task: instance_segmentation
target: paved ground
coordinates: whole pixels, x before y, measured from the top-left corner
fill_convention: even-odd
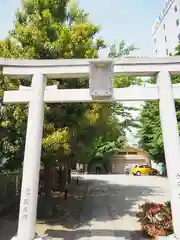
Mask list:
[[[140,240],[140,227],[135,216],[138,209],[138,205],[147,200],[151,201],[162,202],[169,200],[168,187],[168,183],[166,178],[150,176],[147,177],[143,176],[139,177],[116,175],[86,175],[85,178],[92,181],[91,185],[90,185],[86,199],[81,216],[81,226],[74,231],[63,231],[49,230],[48,234],[56,239],[75,240],[106,240],[125,239]]]
[[[159,202],[163,202],[169,200],[168,187],[168,182],[166,178],[150,176],[147,177],[143,176],[138,177],[119,175],[85,175],[85,179],[91,182],[89,186],[86,198],[81,215],[81,224],[75,229],[60,228],[56,226],[47,226],[45,233],[57,240],[106,240],[125,239],[140,240],[140,236],[138,232],[140,228],[135,215],[139,204],[147,200]]]
[[[159,202],[163,202],[169,200],[168,187],[168,183],[166,178],[150,176],[144,177],[146,176],[137,177],[131,176],[113,175],[101,176],[87,176],[88,179],[95,178],[95,182],[91,185],[82,217],[82,219],[86,222],[85,226],[81,227],[79,230],[79,234],[80,235],[76,234],[76,239],[86,240],[87,239],[99,239],[107,240],[120,239],[129,239],[140,240],[140,236],[138,232],[140,227],[135,216],[138,209],[138,205],[142,203],[146,200]],[[88,226],[87,222],[87,221],[91,219]],[[90,237],[87,238],[88,232]]]

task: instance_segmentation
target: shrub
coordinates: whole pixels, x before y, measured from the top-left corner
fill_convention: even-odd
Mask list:
[[[171,208],[170,203],[171,202],[167,202],[164,204],[160,204],[151,202],[147,202],[139,206],[139,212],[137,213],[137,217],[141,225],[142,231],[152,237],[161,236],[167,236],[173,233]]]

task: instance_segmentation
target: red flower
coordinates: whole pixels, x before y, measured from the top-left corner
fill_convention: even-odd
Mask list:
[[[159,212],[161,210],[159,206],[153,206],[149,211],[150,214],[153,214]]]
[[[162,234],[163,233],[159,230],[156,230],[155,235],[157,236],[161,236]]]

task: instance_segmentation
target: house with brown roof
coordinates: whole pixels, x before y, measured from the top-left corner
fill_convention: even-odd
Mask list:
[[[129,168],[131,168],[135,165],[142,164],[150,164],[150,160],[149,159],[148,154],[146,151],[133,147],[128,146],[128,147],[125,148],[120,150],[119,151],[116,155],[112,156],[110,160],[112,167],[112,173],[119,174],[123,174],[125,166],[128,165]]]

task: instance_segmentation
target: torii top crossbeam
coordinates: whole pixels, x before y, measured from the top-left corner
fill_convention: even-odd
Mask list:
[[[32,78],[33,75],[39,73],[45,75],[48,79],[52,79],[86,77],[90,76],[93,81],[90,80],[90,85],[89,89],[61,89],[61,90],[49,88],[45,90],[44,102],[48,103],[63,102],[90,102],[96,100],[93,96],[97,90],[99,95],[104,95],[107,91],[110,97],[105,97],[105,101],[130,101],[159,100],[158,86],[155,84],[147,88],[140,86],[137,88],[130,88],[114,89],[112,94],[112,84],[110,80],[112,76],[120,75],[129,76],[153,76],[160,72],[167,71],[172,75],[180,75],[180,56],[172,56],[174,57],[159,58],[137,57],[125,57],[117,59],[83,59],[37,60],[0,59],[0,67],[3,71],[4,74],[12,78],[18,77],[19,78]],[[6,91],[4,94],[4,103],[28,103],[33,96],[32,92],[20,88],[19,91]],[[106,72],[100,72],[91,69],[91,65],[106,64]],[[173,85],[174,99],[180,99],[180,85]],[[111,64],[111,69],[107,66]],[[95,75],[91,76],[95,71]]]
[[[3,72],[5,75],[12,76],[24,77],[31,76],[35,73],[37,73],[37,70],[44,74],[49,78],[75,78],[79,77],[88,76],[89,72],[89,66],[90,62],[103,62],[112,61],[114,66],[114,75],[122,75],[131,76],[129,75],[138,76],[152,76],[157,73],[168,69],[171,75],[180,75],[180,56],[174,56],[172,57],[159,58],[139,57],[125,57],[117,59],[71,59],[63,60],[65,59],[55,60],[28,60],[6,59],[0,59],[0,64],[1,70],[3,67]]]

